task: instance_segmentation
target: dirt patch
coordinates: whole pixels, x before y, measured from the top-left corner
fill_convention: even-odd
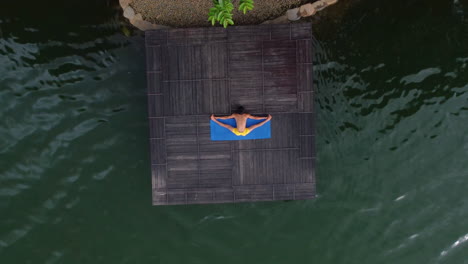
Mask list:
[[[207,21],[209,9],[213,6],[212,0],[132,0],[134,1],[130,4],[136,13],[142,14],[144,20],[157,24],[175,27],[186,27],[207,26],[211,24]],[[239,0],[233,0],[234,7],[233,18],[235,25],[258,24],[267,20],[275,18],[284,14],[288,9],[293,8],[305,3],[314,1],[302,0],[259,0],[255,1],[254,9],[245,15],[241,12],[237,10]]]

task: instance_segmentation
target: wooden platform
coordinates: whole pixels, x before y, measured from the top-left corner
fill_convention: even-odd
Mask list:
[[[148,31],[146,37],[147,71],[153,199],[153,205],[279,200],[310,199],[315,197],[315,135],[313,101],[311,24],[288,24],[219,28],[203,28]],[[236,141],[210,141],[209,114],[228,115],[240,104],[251,114],[272,114],[272,139]]]

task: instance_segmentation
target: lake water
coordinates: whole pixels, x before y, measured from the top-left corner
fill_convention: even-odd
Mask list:
[[[134,30],[128,37],[116,2],[103,0],[37,1],[28,0],[3,2],[0,7],[0,264],[45,263],[256,263],[369,263],[468,263],[468,1],[438,0],[388,1],[360,0],[334,23],[316,26],[316,55],[317,166],[318,199],[305,201],[186,206],[151,207],[151,198],[143,36]]]

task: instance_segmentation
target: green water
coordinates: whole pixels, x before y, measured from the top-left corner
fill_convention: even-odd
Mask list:
[[[317,25],[316,38],[316,62],[317,160],[318,199],[310,201],[187,206],[152,207],[145,86],[143,36],[134,31],[129,38],[122,33],[122,19],[114,1],[83,0],[61,1],[3,1],[0,7],[0,264],[42,263],[299,263],[402,263],[468,263],[468,1],[421,0],[387,1],[361,0],[334,23]]]

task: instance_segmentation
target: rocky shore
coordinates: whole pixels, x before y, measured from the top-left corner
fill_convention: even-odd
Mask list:
[[[176,1],[172,0],[119,0],[121,6],[123,10],[123,14],[133,25],[141,30],[148,30],[169,27],[190,27],[211,26],[207,19],[209,9],[213,5],[211,0],[180,0]],[[313,16],[318,12],[335,3],[339,0],[321,0],[317,1],[303,0],[260,0],[255,2],[255,6],[253,10],[244,15],[236,9],[233,13],[233,18],[236,25],[256,24],[265,23],[287,23],[291,21],[296,21],[302,18]],[[233,0],[233,3],[236,7],[238,0]]]

